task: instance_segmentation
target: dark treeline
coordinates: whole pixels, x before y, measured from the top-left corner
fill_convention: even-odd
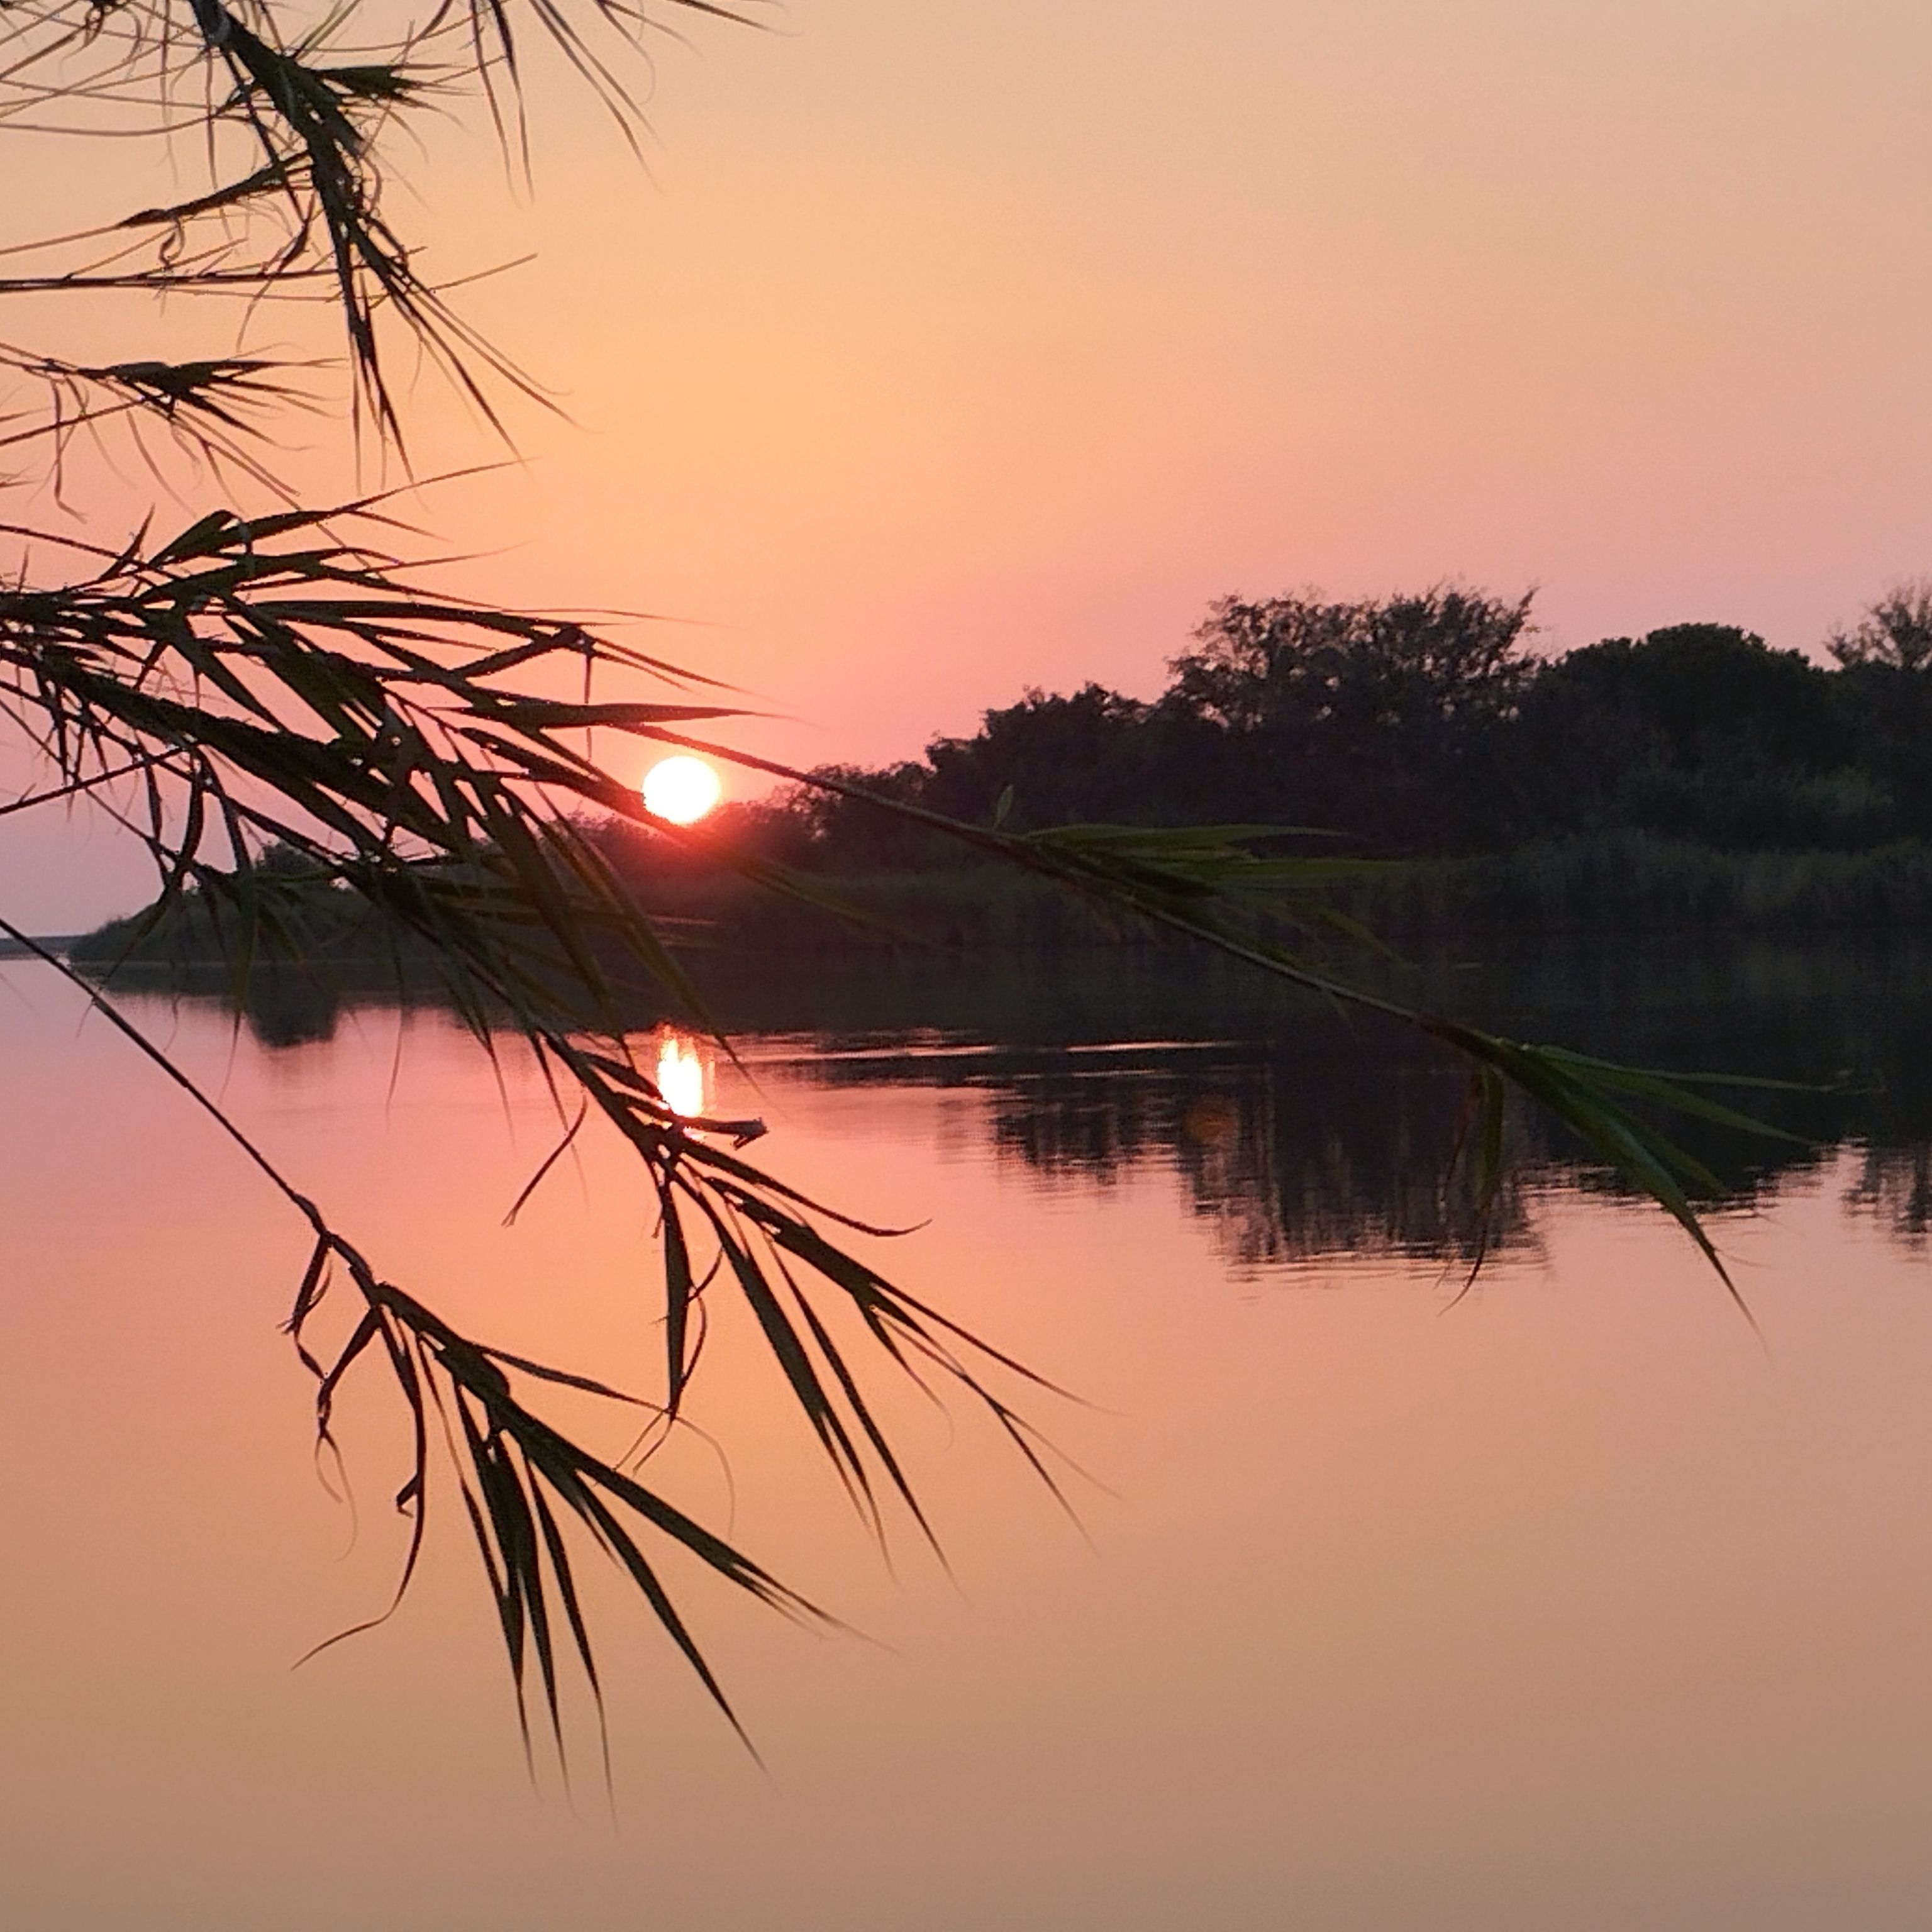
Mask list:
[[[1542,658],[1532,652],[1531,602],[1452,587],[1355,603],[1299,596],[1216,604],[1151,701],[1089,684],[1067,696],[1030,691],[965,736],[935,739],[922,758],[880,769],[826,767],[824,776],[958,820],[1022,830],[1076,824],[1302,826],[1336,835],[1315,850],[1392,862],[1319,886],[1332,905],[1400,945],[1510,932],[1932,931],[1932,582],[1888,593],[1817,662],[1732,626],[1687,623]],[[1083,904],[856,799],[802,786],[765,802],[722,808],[692,848],[620,819],[584,826],[677,946],[790,953],[897,944],[1026,953],[1149,935],[1096,921]],[[332,966],[414,958],[416,950],[332,892],[304,892],[274,851],[263,859],[263,885],[288,886],[289,944],[266,950]],[[119,961],[232,957],[239,944],[229,917],[191,892],[153,928],[119,921],[77,945],[74,957],[98,970]],[[720,845],[830,878],[822,908],[749,885],[712,855]]]
[[[1932,836],[1932,588],[1910,586],[1881,600],[1852,632],[1830,639],[1828,666],[1732,626],[1686,623],[1539,659],[1529,651],[1531,604],[1447,586],[1376,602],[1330,602],[1304,596],[1218,603],[1151,702],[1089,684],[1067,696],[1029,691],[1015,705],[988,712],[973,736],[936,739],[922,759],[878,770],[837,767],[836,775],[872,790],[979,823],[999,817],[1015,830],[1096,820],[1152,824],[1247,823],[1319,827],[1346,836],[1354,850],[1390,857],[1486,855],[1567,835],[1642,833],[1725,851],[1855,851]],[[821,794],[797,794],[771,807],[739,808],[738,830],[779,856],[850,870],[891,867],[926,856],[920,835],[861,806]]]

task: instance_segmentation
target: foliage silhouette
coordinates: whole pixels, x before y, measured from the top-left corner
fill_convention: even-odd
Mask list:
[[[160,886],[130,945],[200,902],[222,940],[238,1000],[258,959],[302,956],[319,894],[356,900],[398,949],[430,964],[483,1052],[521,1045],[556,1096],[560,1150],[591,1119],[623,1140],[659,1216],[664,1353],[653,1428],[676,1427],[712,1314],[735,1298],[853,1502],[882,1533],[893,1505],[930,1534],[910,1480],[876,1416],[869,1377],[890,1368],[979,1403],[1043,1479],[1048,1472],[1015,1393],[1038,1378],[880,1274],[860,1251],[872,1229],[744,1157],[761,1124],[681,1118],[630,1052],[625,1004],[640,978],[703,1010],[702,991],[613,867],[586,814],[628,820],[665,850],[706,850],[770,892],[822,897],[808,875],[656,819],[597,758],[599,733],[697,748],[1051,884],[1322,996],[1408,1027],[1464,1064],[1466,1160],[1479,1222],[1502,1198],[1505,1091],[1526,1093],[1674,1215],[1722,1273],[1691,1201],[1716,1178],[1655,1124],[1660,1113],[1741,1125],[1706,1090],[1417,1011],[1308,957],[1249,910],[1255,896],[1295,892],[1330,865],[1252,826],[1045,825],[777,766],[690,734],[733,715],[714,686],[574,620],[466,601],[406,559],[392,499],[318,508],[291,502],[274,475],[264,410],[309,397],[296,368],[244,351],[245,320],[272,303],[332,303],[348,372],[347,430],[370,447],[401,449],[398,352],[437,370],[496,428],[512,398],[543,399],[516,362],[477,332],[390,215],[383,164],[400,132],[468,94],[520,150],[522,37],[545,35],[621,126],[636,121],[622,68],[654,20],[614,0],[450,0],[419,28],[388,27],[372,0],[298,27],[276,5],[193,0],[186,19],[159,0],[40,0],[0,22],[0,122],[94,139],[192,135],[208,172],[202,192],[67,235],[9,244],[35,266],[0,283],[11,296],[170,299],[224,322],[209,352],[177,362],[141,352],[87,366],[37,350],[4,352],[20,388],[9,441],[53,506],[4,526],[16,554],[0,599],[0,709],[46,773],[6,811],[83,800],[146,845]],[[434,1504],[467,1522],[495,1604],[526,1729],[535,1704],[562,1746],[568,1660],[596,1704],[598,1671],[576,1568],[586,1548],[613,1561],[728,1716],[730,1706],[662,1579],[678,1552],[782,1612],[812,1618],[814,1606],[641,1479],[548,1421],[536,1404],[560,1388],[630,1412],[642,1399],[468,1337],[395,1282],[102,992],[95,1003],[135,1047],[214,1118],[304,1223],[310,1246],[287,1329],[316,1382],[316,1426],[326,1443],[345,1378],[386,1373],[412,1421],[415,1462],[397,1498],[412,1521],[406,1588]],[[1347,695],[1365,770],[1386,741],[1441,752],[1460,719],[1504,710],[1524,610],[1444,592],[1381,613],[1388,677],[1463,680],[1480,702]],[[220,490],[217,504],[160,536],[149,522],[106,547],[62,520],[82,461],[115,452]],[[76,980],[79,972],[1,920],[0,932]],[[1457,622],[1490,627],[1474,657],[1459,654]]]
[[[1343,828],[1349,853],[1391,857],[1492,856],[1554,839],[1642,835],[1732,852],[1864,851],[1932,836],[1932,609],[1924,586],[1904,586],[1878,600],[1852,632],[1830,640],[1835,670],[1731,626],[1686,623],[1540,658],[1529,653],[1531,603],[1450,587],[1351,604],[1299,596],[1217,603],[1156,700],[1138,701],[1090,682],[1068,696],[1028,690],[1016,704],[988,711],[974,736],[934,740],[923,758],[879,772],[829,771],[847,784],[960,818],[983,819],[1006,797],[1011,824],[1034,829],[1102,818],[1162,826],[1264,822]],[[784,802],[789,825],[765,827],[763,837],[798,861],[846,871],[922,861],[930,854],[904,832],[808,789]]]

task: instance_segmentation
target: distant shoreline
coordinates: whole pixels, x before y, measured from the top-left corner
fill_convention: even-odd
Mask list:
[[[1300,892],[1252,902],[1264,929],[1298,950],[1371,957],[1345,930],[1357,926],[1401,952],[1466,949],[1477,955],[1515,943],[1587,936],[1612,941],[1675,936],[1718,942],[1744,937],[1932,935],[1932,842],[1906,841],[1866,851],[1727,852],[1690,842],[1625,832],[1543,842],[1495,856],[1387,862]],[[1006,868],[957,862],[916,869],[806,874],[812,891],[844,911],[782,896],[718,871],[638,877],[634,890],[663,927],[672,950],[701,974],[707,958],[742,970],[775,969],[784,962],[897,959],[913,969],[944,958],[1034,957],[1108,951],[1164,952],[1190,944]],[[148,932],[137,934],[141,914],[44,942],[91,976],[106,977],[121,968],[226,974],[241,947],[192,894]],[[398,937],[345,893],[318,891],[302,951],[282,964],[318,968],[344,986],[413,981],[426,964],[413,941]],[[20,945],[0,943],[0,957],[28,957]]]
[[[1635,832],[1542,842],[1492,856],[1392,861],[1256,904],[1264,930],[1297,952],[1373,978],[1389,963],[1373,941],[1400,958],[1495,958],[1521,946],[1585,940],[1616,951],[1654,940],[1717,951],[1747,939],[1888,943],[1932,937],[1932,842],[1906,841],[1866,852],[1730,852]],[[885,968],[901,976],[942,977],[957,963],[1036,980],[1054,958],[1162,958],[1192,946],[1004,867],[955,862],[904,872],[812,872],[808,884],[847,916],[710,869],[635,878],[634,887],[694,979],[744,982]],[[419,944],[385,926],[346,892],[318,891],[297,953],[262,950],[250,981],[263,998],[300,999],[293,982],[309,979],[316,994],[435,998],[440,980]],[[240,934],[191,894],[144,934],[140,914],[44,942],[87,976],[124,986],[170,986],[182,991],[232,991]],[[663,986],[640,982],[640,1010],[664,1004]],[[0,959],[32,956],[21,944],[0,943]]]
[[[1240,902],[1275,937],[1326,949],[1338,943],[1336,916],[1396,946],[1532,939],[1568,934],[1932,934],[1932,842],[1910,839],[1856,850],[1730,850],[1644,832],[1623,831],[1537,841],[1496,854],[1363,862],[1358,869],[1313,878],[1307,886]],[[1044,952],[1114,946],[1165,947],[1190,944],[1120,914],[1098,910],[1067,890],[991,862],[952,861],[914,868],[812,872],[812,887],[850,909],[848,920],[723,875],[640,879],[638,896],[672,925],[672,945],[782,953]]]

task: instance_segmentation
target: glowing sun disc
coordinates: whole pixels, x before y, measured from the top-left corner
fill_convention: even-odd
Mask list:
[[[652,766],[643,779],[641,790],[644,805],[653,815],[678,824],[688,825],[703,818],[718,803],[722,787],[717,772],[708,763],[692,755],[679,754],[665,758]]]

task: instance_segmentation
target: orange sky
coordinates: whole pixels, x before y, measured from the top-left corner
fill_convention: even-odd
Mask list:
[[[904,756],[1033,683],[1063,688],[1090,676],[1148,693],[1212,596],[1312,584],[1349,596],[1454,576],[1510,592],[1534,582],[1549,648],[1688,618],[1730,620],[1806,648],[1890,579],[1932,567],[1932,166],[1922,77],[1932,67],[1932,16],[1903,0],[1636,0],[1592,7],[1522,0],[1214,0],[1190,10],[997,0],[972,9],[797,0],[761,33],[700,20],[658,46],[648,177],[552,74],[532,87],[538,182],[533,205],[507,199],[488,142],[452,127],[399,166],[394,214],[439,237],[432,267],[455,274],[535,248],[537,263],[471,292],[470,311],[560,391],[577,423],[517,419],[528,470],[446,490],[427,512],[463,547],[495,549],[476,586],[536,602],[649,608],[704,620],[652,640],[797,717],[755,742],[797,760]],[[483,453],[428,384],[417,404],[432,464]]]

